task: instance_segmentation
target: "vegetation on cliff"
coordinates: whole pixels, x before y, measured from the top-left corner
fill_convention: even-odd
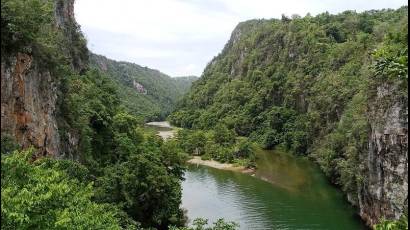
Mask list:
[[[65,12],[64,1],[16,0],[1,1],[2,47],[2,59],[12,60],[17,53],[24,53],[32,57],[42,69],[53,77],[52,83],[57,85],[57,108],[56,115],[61,144],[60,152],[52,153],[61,158],[72,159],[72,161],[43,156],[44,152],[37,149],[21,150],[21,146],[13,140],[12,134],[2,134],[1,184],[2,190],[2,229],[128,229],[151,228],[166,229],[169,225],[180,226],[184,225],[184,216],[180,208],[181,198],[181,183],[184,167],[185,155],[171,142],[166,144],[152,133],[143,132],[143,119],[130,114],[122,100],[118,83],[108,74],[82,65],[84,60],[83,54],[88,52],[85,42],[74,21],[62,17],[70,12]]]
[[[367,153],[369,128],[368,107],[379,86],[385,84],[395,84],[399,86],[396,94],[401,95],[400,103],[407,103],[408,53],[408,9],[406,5],[398,10],[375,10],[359,13],[348,11],[335,15],[324,13],[313,17],[309,15],[302,17],[296,15],[289,18],[283,16],[281,20],[253,20],[241,23],[237,27],[222,52],[209,63],[200,79],[194,83],[190,92],[184,97],[176,111],[168,118],[174,125],[195,130],[212,130],[219,126],[225,126],[237,136],[244,136],[268,149],[280,145],[297,154],[308,155],[317,161],[324,172],[337,184],[354,199],[360,184],[366,181],[361,164]]]
[[[407,230],[408,228],[408,219],[407,215],[403,215],[398,219],[400,220],[388,220],[382,219],[379,224],[377,224],[373,226],[374,230]]]
[[[194,83],[193,90],[181,100],[178,111],[169,116],[172,123],[189,129],[180,131],[175,141],[164,142],[154,134],[143,131],[144,120],[161,119],[170,113],[177,100],[188,88],[193,78],[172,79],[161,73],[134,64],[111,61],[100,56],[91,55],[91,68],[83,65],[88,56],[85,41],[76,24],[67,24],[58,29],[54,11],[65,1],[20,0],[6,0],[1,2],[1,58],[23,53],[32,56],[42,68],[48,69],[58,86],[57,115],[59,133],[62,145],[67,145],[67,151],[55,154],[74,161],[44,157],[36,149],[25,150],[8,135],[1,136],[2,229],[131,229],[150,228],[184,230],[217,229],[236,229],[236,224],[219,221],[212,227],[205,227],[207,221],[200,219],[196,220],[193,227],[184,227],[184,215],[180,207],[181,191],[186,153],[195,154],[225,162],[254,166],[254,157],[251,140],[269,149],[281,145],[298,154],[309,155],[317,161],[325,173],[346,192],[357,193],[359,183],[364,180],[360,160],[366,150],[369,122],[366,116],[369,102],[377,92],[377,87],[383,84],[396,84],[402,102],[407,102],[408,55],[407,6],[397,10],[368,11],[360,14],[348,11],[338,15],[321,14],[315,17],[284,17],[280,20],[255,20],[239,24],[222,53],[209,64],[202,78]],[[400,228],[408,223],[402,221],[386,222],[376,226],[382,228]]]
[[[66,87],[65,100],[61,108],[61,114],[66,122],[66,130],[73,132],[79,132],[79,147],[77,155],[79,162],[88,168],[89,174],[93,177],[95,194],[94,200],[99,203],[107,203],[125,212],[125,217],[141,224],[142,227],[155,227],[163,229],[170,225],[183,225],[183,213],[179,206],[181,201],[181,182],[183,174],[185,155],[171,143],[165,143],[158,137],[151,133],[145,133],[142,127],[144,123],[142,119],[128,113],[122,104],[117,84],[109,77],[96,70],[91,70],[82,75],[71,74],[65,83]]]
[[[49,1],[32,0],[26,1],[5,0],[1,4],[1,48],[2,54],[6,54],[25,51],[24,49],[29,47],[40,47],[44,49],[49,46],[55,46],[53,38],[53,4]]]

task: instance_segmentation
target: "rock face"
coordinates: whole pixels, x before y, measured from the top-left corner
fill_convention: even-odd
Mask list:
[[[54,0],[54,4],[55,6],[54,11],[56,27],[61,30],[64,34],[66,39],[66,44],[63,51],[70,59],[72,67],[78,72],[82,72],[87,69],[88,65],[88,58],[89,52],[86,46],[86,41],[83,36],[80,29],[79,25],[75,22],[74,8],[74,4],[75,0]]]
[[[56,92],[56,84],[48,71],[40,71],[38,66],[30,55],[18,53],[15,57],[11,57],[9,66],[2,59],[1,68],[1,132],[6,133],[16,138],[16,141],[20,143],[23,147],[35,146],[40,150],[40,154],[56,154],[59,148],[59,138],[55,116],[57,95]]]
[[[366,159],[363,159],[365,171],[364,174],[367,178],[367,183],[363,184],[359,189],[359,199],[360,215],[369,225],[373,225],[383,217],[391,219],[400,217],[408,206],[408,112],[407,97],[403,95],[397,95],[399,85],[385,83],[377,87],[377,94],[374,99],[373,103],[369,105],[369,121],[371,128],[371,132],[369,135],[369,151]]]
[[[39,155],[50,155],[59,157],[63,155],[61,150],[62,146],[58,130],[57,115],[57,99],[59,83],[55,76],[44,66],[37,60],[30,55],[22,53],[18,53],[7,57],[2,57],[1,64],[1,133],[10,135],[16,139],[16,141],[24,147],[35,146]],[[77,26],[74,19],[74,0],[65,1],[55,0],[55,15],[56,27],[64,32],[67,38],[67,43],[74,42],[83,36],[75,33]],[[81,52],[88,52],[85,46],[80,46],[72,52],[69,44],[67,47],[63,47],[63,52],[67,52],[66,56],[71,57],[71,63],[73,68],[79,72],[86,68],[87,59],[82,58]]]
[[[134,80],[133,81],[133,86],[135,90],[139,93],[143,94],[147,94],[147,90],[145,89],[143,85]]]

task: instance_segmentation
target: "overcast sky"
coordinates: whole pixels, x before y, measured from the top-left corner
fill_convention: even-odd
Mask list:
[[[309,12],[313,15],[327,11],[331,13],[336,13],[348,10],[355,10],[359,12],[372,9],[397,8],[407,4],[407,0],[271,0],[77,0],[75,7],[76,18],[82,29],[88,41],[88,48],[95,53],[104,55],[114,60],[127,61],[159,70],[171,76],[201,75],[206,64],[219,53],[229,38],[232,31],[239,22],[256,18],[280,18],[282,14],[288,15],[297,14],[304,16]]]

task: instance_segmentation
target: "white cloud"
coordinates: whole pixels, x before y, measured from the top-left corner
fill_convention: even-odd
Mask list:
[[[408,3],[404,0],[375,0],[371,1],[361,0],[321,0],[225,0],[88,0],[77,0],[75,8],[76,17],[89,42],[89,48],[94,52],[105,55],[110,58],[134,62],[141,65],[157,69],[172,76],[183,75],[200,75],[203,69],[213,56],[217,55],[229,38],[231,32],[240,21],[256,18],[278,18],[283,14],[289,15],[296,14],[303,16],[309,12],[313,15],[326,11],[334,13],[350,10],[362,11],[372,9],[397,8]]]

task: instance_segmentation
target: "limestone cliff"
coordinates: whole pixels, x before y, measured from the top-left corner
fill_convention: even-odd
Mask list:
[[[359,200],[360,214],[365,221],[371,225],[376,224],[376,221],[383,217],[390,219],[399,218],[403,212],[408,206],[408,157],[407,153],[408,149],[408,106],[407,95],[400,95],[398,88],[402,82],[397,82],[394,84],[385,82],[377,87],[376,91],[377,93],[369,107],[369,121],[371,128],[369,135],[369,148],[368,155],[363,159],[364,173],[366,181],[359,189]]]
[[[22,147],[34,146],[39,150],[37,154],[44,155],[48,155],[61,156],[61,148],[62,144],[59,137],[57,117],[57,101],[59,86],[59,81],[49,68],[31,54],[19,52],[2,57],[1,62],[1,133],[13,136]],[[78,31],[78,27],[75,21],[73,12],[74,0],[61,1],[57,0],[54,3],[55,18],[54,20],[56,29],[62,31],[66,39],[65,47],[61,47],[62,51],[71,63],[72,67],[79,72],[86,68],[88,56],[83,54],[88,52],[82,36]]]

